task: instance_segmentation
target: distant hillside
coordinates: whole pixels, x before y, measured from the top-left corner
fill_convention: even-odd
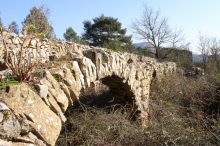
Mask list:
[[[155,52],[155,50],[151,44],[147,42],[141,42],[139,43],[134,43],[133,45],[135,46],[134,51],[135,52],[136,52],[138,47],[144,49],[146,48],[153,53]]]
[[[198,54],[193,54],[193,62],[201,62],[202,60],[202,56]]]
[[[152,51],[150,52],[155,52],[155,50],[151,44],[147,42],[142,42],[138,43],[134,43],[133,45],[135,46],[134,53],[140,50],[137,50],[138,47],[144,49],[144,48],[148,48],[148,50]],[[198,54],[192,54],[193,62],[198,62],[202,61],[202,56]]]
[[[134,43],[133,45],[136,47],[144,48],[147,47],[152,47],[152,45],[150,43],[146,42],[142,42],[138,43]]]

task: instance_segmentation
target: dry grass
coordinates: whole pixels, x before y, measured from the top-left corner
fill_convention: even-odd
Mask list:
[[[108,102],[113,98],[107,87],[99,88],[91,88],[82,94],[80,102],[68,110],[66,114],[68,118],[67,122],[63,126],[62,130],[56,145],[59,146],[72,146],[76,145],[89,146],[145,146],[167,145],[171,146],[182,145],[220,145],[220,124],[219,115],[220,97],[215,86],[203,78],[195,79],[182,77],[177,75],[171,75],[160,81],[153,81],[151,86],[150,103],[150,115],[147,129],[143,130],[140,123],[132,118],[134,110],[134,105],[122,105]]]
[[[134,115],[134,105],[127,105],[115,104],[114,102],[110,102],[113,98],[107,86],[99,86],[101,87],[91,88],[87,89],[81,96],[81,100],[66,112],[66,115],[68,118],[67,122],[64,124],[60,135],[56,145],[59,146],[87,145],[105,146],[126,145],[144,145],[145,141],[144,133],[141,127],[141,123],[138,123],[132,120]]]
[[[145,139],[142,135],[144,134],[141,128],[141,125],[134,123],[128,119],[130,113],[125,113],[125,109],[123,106],[119,111],[119,109],[106,112],[106,110],[102,109],[97,109],[83,106],[83,107],[76,109],[72,109],[68,111],[72,115],[68,120],[63,127],[61,134],[56,144],[61,146],[84,145],[91,145],[104,146],[109,145],[113,146],[118,145],[142,145],[145,143]],[[121,113],[123,109],[123,114]]]
[[[150,108],[150,115],[149,126],[147,130],[149,131],[150,141],[151,145],[220,145],[220,134],[217,120],[219,116],[219,112],[218,110],[220,105],[218,100],[219,96],[217,92],[215,91],[216,87],[208,82],[203,78],[198,79],[194,79],[176,76],[177,75],[169,76],[161,82],[153,82],[151,87]]]

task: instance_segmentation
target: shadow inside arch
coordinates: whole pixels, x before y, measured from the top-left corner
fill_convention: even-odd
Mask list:
[[[141,112],[136,109],[138,109],[135,103],[135,96],[133,92],[132,93],[131,88],[125,80],[115,75],[111,75],[113,76],[108,76],[101,79],[92,84],[89,88],[82,90],[79,97],[79,101],[75,102],[73,107],[69,107],[72,108],[76,109],[83,106],[85,106],[82,108],[94,108],[100,110],[104,110],[108,113],[119,111],[120,111],[122,115],[124,113],[128,114],[129,112],[128,119],[132,120],[136,120]]]
[[[66,111],[65,116],[67,117],[67,121],[63,124],[61,132],[56,144],[57,146],[66,145],[68,146],[73,145],[82,145],[83,141],[89,140],[89,143],[96,143],[96,141],[100,141],[100,144],[105,145],[125,145],[131,138],[131,132],[133,136],[131,143],[138,143],[144,139],[142,132],[142,123],[138,119],[139,113],[135,104],[134,95],[128,83],[124,82],[124,79],[117,77],[119,76],[108,76],[101,79],[99,83],[95,82],[94,85],[81,91],[79,101],[75,102],[73,107],[71,107]],[[90,140],[92,136],[94,139]]]

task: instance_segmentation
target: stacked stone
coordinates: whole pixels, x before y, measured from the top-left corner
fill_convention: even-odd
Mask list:
[[[42,71],[42,77],[36,77],[39,81],[34,86],[37,92],[33,92],[33,88],[23,83],[9,88],[9,93],[2,94],[1,100],[13,111],[17,118],[21,118],[27,121],[28,125],[33,128],[35,132],[34,135],[39,138],[39,141],[43,141],[46,145],[54,145],[61,129],[61,124],[67,120],[64,114],[68,107],[73,105],[73,102],[79,99],[80,92],[99,81],[108,86],[116,98],[120,99],[121,102],[128,102],[131,104],[133,100],[141,113],[140,117],[143,121],[143,125],[146,121],[148,116],[149,100],[150,87],[151,81],[154,77],[159,78],[166,74],[175,72],[176,68],[176,63],[160,63],[155,59],[132,54],[128,53],[116,52],[104,48],[92,47],[68,42],[64,42],[53,40],[35,38],[31,38],[28,43],[26,48],[25,55],[31,54],[33,58],[40,58],[43,62],[49,60],[52,58],[58,58],[65,55],[69,58],[70,61],[58,66],[54,66],[47,70]],[[7,43],[11,51],[19,51],[23,40],[23,36],[11,35]],[[28,138],[29,130],[22,138]],[[12,139],[18,139],[20,133],[16,136]],[[25,143],[25,140],[19,140],[24,143]],[[30,140],[26,143],[31,143]]]

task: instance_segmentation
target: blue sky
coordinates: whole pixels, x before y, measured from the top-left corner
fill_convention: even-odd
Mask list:
[[[167,17],[169,25],[173,29],[177,28],[181,28],[185,35],[186,41],[191,43],[190,48],[193,52],[197,52],[197,48],[198,38],[199,32],[209,37],[215,37],[220,38],[220,0],[152,0],[10,0],[0,0],[0,16],[4,25],[4,26],[8,26],[12,21],[16,21],[21,29],[21,23],[29,13],[30,9],[35,6],[37,7],[45,3],[49,9],[50,7],[51,13],[50,20],[57,36],[59,38],[63,39],[63,34],[70,25],[80,36],[83,32],[83,20],[90,20],[103,14],[106,16],[110,16],[118,19],[118,21],[122,23],[122,28],[127,28],[127,35],[131,35],[132,33],[130,29],[131,24],[133,19],[140,18],[143,8],[143,4],[146,3],[151,7],[156,10],[160,9],[162,17]],[[133,37],[133,42],[143,42],[143,40],[138,40]]]

